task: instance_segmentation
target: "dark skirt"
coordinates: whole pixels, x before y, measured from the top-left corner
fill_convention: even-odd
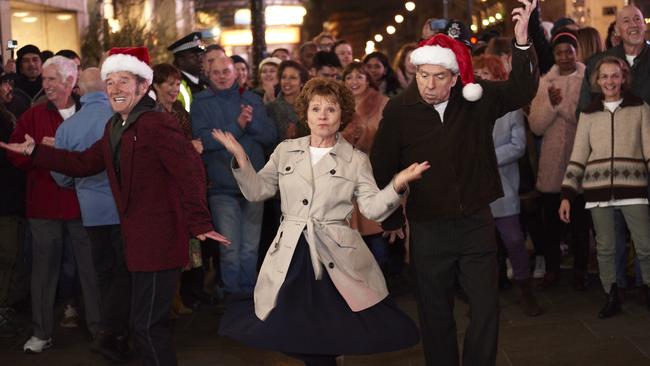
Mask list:
[[[325,270],[321,280],[315,280],[307,242],[302,236],[295,250],[285,281],[279,291],[276,305],[264,322],[254,314],[254,305],[252,297],[240,298],[232,297],[226,305],[226,311],[220,322],[219,334],[233,339],[253,347],[269,349],[286,353],[329,355],[354,354],[368,354],[394,351],[416,345],[419,340],[418,330],[414,322],[396,306],[389,297],[374,306],[359,312],[353,312],[339,293]]]

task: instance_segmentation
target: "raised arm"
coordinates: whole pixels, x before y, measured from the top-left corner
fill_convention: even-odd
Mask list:
[[[256,172],[249,160],[243,148],[232,134],[218,130],[213,130],[212,134],[213,138],[221,143],[233,156],[234,160],[232,169],[233,175],[237,182],[244,197],[251,202],[263,201],[275,195],[278,188],[278,171],[277,169],[279,157],[279,147],[274,151],[269,160],[259,172]]]

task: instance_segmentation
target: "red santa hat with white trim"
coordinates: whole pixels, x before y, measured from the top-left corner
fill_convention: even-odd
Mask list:
[[[413,50],[410,56],[411,62],[415,65],[438,65],[460,75],[461,82],[463,86],[462,91],[463,97],[469,101],[478,101],[482,96],[483,89],[479,84],[475,83],[473,70],[470,53],[466,45],[455,39],[443,34],[436,34],[430,38],[419,43],[417,48]]]
[[[151,85],[153,78],[153,71],[149,64],[150,61],[147,47],[116,47],[110,49],[106,58],[101,67],[101,77],[104,82],[110,73],[124,71],[130,72],[145,79]]]

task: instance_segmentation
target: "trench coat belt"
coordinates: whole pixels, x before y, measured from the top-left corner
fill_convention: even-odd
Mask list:
[[[316,234],[316,227],[326,226],[332,224],[348,224],[347,220],[324,220],[311,217],[304,217],[288,215],[283,214],[281,218],[281,222],[286,220],[289,221],[302,223],[306,224],[307,233],[306,238],[309,248],[310,255],[316,281],[322,279],[322,268],[318,252],[317,245],[324,245],[318,242]]]

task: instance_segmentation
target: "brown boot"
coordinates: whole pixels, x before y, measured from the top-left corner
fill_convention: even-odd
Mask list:
[[[516,283],[520,290],[521,294],[521,306],[524,313],[529,316],[537,316],[541,314],[542,310],[537,302],[536,298],[533,293],[532,289],[532,285],[530,279],[524,280],[517,280]]]

